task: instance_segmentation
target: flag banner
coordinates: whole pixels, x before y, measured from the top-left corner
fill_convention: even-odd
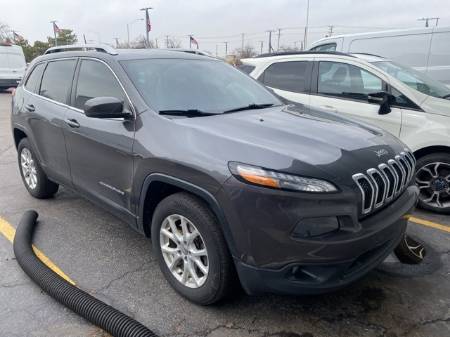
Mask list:
[[[147,32],[150,32],[152,27],[151,28],[151,24],[148,12],[147,10],[146,15],[146,26]]]
[[[197,49],[199,48],[199,45],[196,39],[192,36],[190,36],[190,41],[191,43],[196,45]]]
[[[59,34],[61,33],[61,29],[57,26],[55,22],[53,22],[53,29],[55,34]]]
[[[13,31],[13,36],[14,40],[19,42],[24,41],[24,37],[23,37],[19,34]]]

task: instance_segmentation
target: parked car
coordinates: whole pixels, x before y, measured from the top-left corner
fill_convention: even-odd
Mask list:
[[[419,204],[423,208],[441,213],[450,214],[450,88],[422,73],[385,58],[362,54],[346,54],[335,52],[307,52],[305,53],[292,53],[242,60],[244,70],[283,97],[291,101],[303,104],[307,107],[320,109],[373,124],[388,131],[402,140],[412,149],[418,162],[417,166],[416,181],[421,191]]]
[[[5,43],[0,43],[0,91],[12,87],[16,87],[22,78],[25,72],[26,64],[24,54],[22,48],[18,46]]]
[[[418,189],[412,180],[415,160],[406,145],[387,132],[323,112],[287,106],[261,84],[229,65],[211,57],[163,50],[117,51],[108,47],[97,47],[95,51],[68,51],[60,50],[33,60],[22,83],[16,90],[12,105],[12,125],[21,176],[29,193],[36,198],[51,198],[57,191],[60,183],[108,209],[141,233],[152,238],[153,251],[167,280],[180,294],[197,303],[208,304],[216,302],[232,290],[237,278],[249,294],[272,292],[296,294],[325,292],[342,287],[361,277],[384,260],[403,238],[407,223],[405,215],[412,211],[417,201]]]
[[[350,53],[368,53],[382,56],[411,67],[425,73],[434,79],[444,82],[446,85],[450,85],[450,27],[435,27],[431,28],[422,28],[381,31],[377,32],[340,35],[333,36],[321,39],[313,43],[310,50],[318,52],[323,51],[336,51]]]

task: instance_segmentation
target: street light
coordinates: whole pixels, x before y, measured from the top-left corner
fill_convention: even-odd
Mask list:
[[[137,19],[136,19],[128,23],[127,24],[127,45],[129,49],[130,47],[130,25],[131,25],[137,22],[145,20],[143,18],[139,18]]]

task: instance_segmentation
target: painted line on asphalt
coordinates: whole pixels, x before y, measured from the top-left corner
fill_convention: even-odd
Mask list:
[[[419,218],[412,216],[407,216],[408,221],[410,221],[416,224],[419,224],[424,226],[433,228],[437,229],[450,233],[450,226],[447,226],[440,224],[427,220]]]
[[[75,286],[75,282],[67,275],[56,265],[40,250],[33,244],[33,249],[37,257],[49,268],[65,280]],[[0,217],[0,232],[6,239],[12,243],[15,235],[15,231],[14,227],[5,220]]]

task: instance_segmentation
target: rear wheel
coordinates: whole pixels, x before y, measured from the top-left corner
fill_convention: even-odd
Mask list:
[[[35,198],[44,199],[52,197],[58,190],[59,185],[49,180],[39,164],[36,157],[33,152],[27,138],[23,138],[18,145],[18,159],[21,176],[24,184],[30,194]]]
[[[233,270],[231,258],[224,238],[216,219],[205,203],[197,198],[187,193],[176,193],[164,199],[157,207],[154,214],[152,224],[152,246],[162,271],[167,280],[176,291],[193,302],[203,305],[215,303],[227,295],[233,283]]]
[[[419,207],[435,212],[443,214],[450,214],[450,154],[444,153],[437,153],[424,156],[417,160],[416,171],[416,183],[420,189],[419,202]]]

